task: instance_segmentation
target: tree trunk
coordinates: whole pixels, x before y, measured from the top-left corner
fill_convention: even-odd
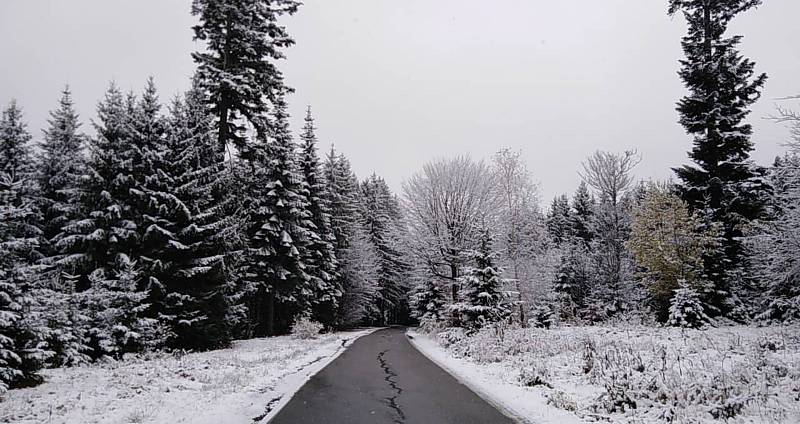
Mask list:
[[[271,289],[266,295],[265,315],[266,325],[266,335],[271,336],[275,336],[275,297],[274,293]]]

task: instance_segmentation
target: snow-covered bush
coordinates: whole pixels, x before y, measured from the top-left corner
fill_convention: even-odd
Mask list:
[[[317,322],[306,316],[303,316],[296,320],[292,328],[291,332],[294,337],[300,339],[312,339],[318,337],[324,328],[323,324]]]
[[[522,367],[519,374],[519,382],[523,385],[528,387],[543,386],[550,388],[552,388],[551,384],[547,381],[550,379],[550,371],[543,363],[535,362]]]
[[[464,330],[439,333],[440,344],[446,339],[447,350],[453,355],[481,365],[492,364],[485,372],[498,375],[504,382],[525,386],[541,392],[549,404],[574,413],[587,421],[612,422],[623,424],[667,422],[706,424],[725,422],[769,422],[790,424],[800,420],[800,328],[711,327],[702,331],[684,328],[632,326],[610,327],[587,327],[564,327],[547,330],[538,328],[507,328],[502,338],[489,328],[467,334]]]

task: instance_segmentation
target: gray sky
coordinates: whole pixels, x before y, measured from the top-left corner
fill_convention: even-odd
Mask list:
[[[497,0],[492,2],[455,0],[307,0],[298,13],[284,21],[297,42],[281,66],[296,93],[290,98],[296,130],[300,128],[305,104],[313,105],[323,152],[333,143],[350,158],[360,178],[374,171],[385,177],[395,189],[428,159],[466,152],[479,159],[505,146],[522,150],[528,166],[541,185],[545,204],[555,193],[575,191],[580,160],[596,149],[619,150],[636,147],[644,157],[637,174],[646,179],[671,177],[670,167],[684,163],[691,142],[678,124],[674,104],[684,91],[676,74],[682,54],[679,43],[685,29],[682,18],[666,16],[666,0]],[[186,88],[194,66],[188,53],[198,48],[191,40],[190,0],[0,0],[0,101],[4,106],[12,96],[22,104],[36,139],[65,82],[70,84],[86,131],[95,106],[112,78],[123,88],[139,91],[148,75],[154,75],[164,101]],[[782,150],[789,131],[763,118],[773,113],[779,97],[800,94],[800,0],[766,0],[763,7],[736,18],[731,31],[745,35],[741,48],[770,78],[750,120],[755,125],[756,161],[767,163]]]

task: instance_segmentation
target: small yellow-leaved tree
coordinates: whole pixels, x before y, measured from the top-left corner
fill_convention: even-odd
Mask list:
[[[699,220],[690,213],[685,203],[664,184],[651,183],[648,187],[642,201],[633,211],[632,231],[628,246],[633,253],[639,266],[644,269],[644,278],[649,290],[660,321],[668,321],[670,304],[676,289],[682,285],[700,290],[703,272],[702,255],[705,249],[712,248],[714,238],[709,231],[702,230]]]

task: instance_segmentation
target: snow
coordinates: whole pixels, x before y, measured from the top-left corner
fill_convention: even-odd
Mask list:
[[[542,424],[558,423],[569,424],[583,422],[577,417],[567,412],[547,405],[547,399],[540,393],[532,389],[505,380],[503,376],[506,372],[505,365],[499,363],[482,365],[465,358],[459,358],[454,356],[427,335],[418,332],[410,329],[408,333],[411,344],[430,360],[444,369],[463,384],[500,411],[505,415],[521,423]]]
[[[636,326],[596,326],[592,327],[566,327],[549,330],[532,328],[488,328],[468,336],[460,329],[437,331],[430,335],[410,331],[411,341],[420,351],[501,410],[520,421],[539,424],[595,422],[634,423],[654,423],[667,422],[701,424],[722,423],[800,423],[800,328],[796,326],[774,327],[758,327],[735,326],[698,330]]]
[[[73,424],[106,423],[183,423],[206,424],[231,423],[267,423],[307,380],[333,360],[358,338],[375,330],[371,329],[322,335],[314,339],[300,339],[289,336],[236,341],[232,348],[186,355],[159,353],[131,356],[122,361],[112,361],[79,367],[44,370],[45,383],[35,387],[9,391],[0,405],[0,421],[20,424],[49,423]]]

